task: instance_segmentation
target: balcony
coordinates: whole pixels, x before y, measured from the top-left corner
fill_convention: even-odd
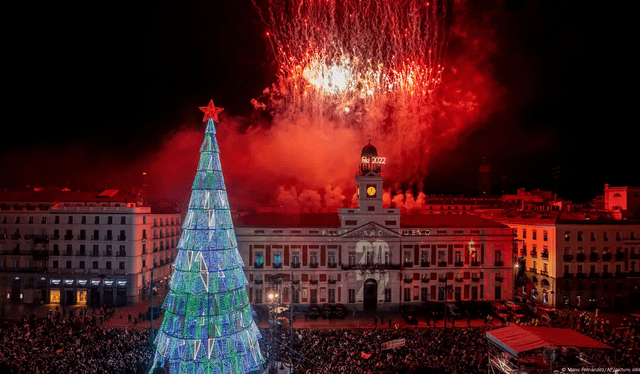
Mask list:
[[[576,276],[576,278],[586,278],[587,274],[585,273],[577,273]]]
[[[602,278],[610,278],[612,277],[612,273],[608,272],[603,272],[602,274]]]
[[[341,265],[342,270],[356,270],[365,271],[388,270],[401,270],[401,264],[366,264],[368,265],[360,264],[355,264],[345,265]]]
[[[59,240],[61,236],[59,234],[55,234],[51,236],[52,240]]]
[[[337,279],[329,279],[328,282],[328,284],[335,284],[337,283]]]
[[[317,268],[319,267],[319,263],[317,262],[313,262],[309,264],[309,268]]]
[[[72,234],[68,234],[64,236],[64,240],[73,240],[73,236]]]
[[[542,275],[548,276],[548,271],[546,270],[539,270],[539,272],[538,273]]]
[[[563,278],[572,278],[575,276],[571,273],[563,273]]]
[[[118,236],[117,239],[119,241],[126,241],[126,236]]]
[[[462,267],[464,265],[463,261],[455,261],[454,264],[454,266],[458,267]]]
[[[328,263],[327,266],[329,268],[337,268],[337,263],[335,262],[330,262],[332,263]]]
[[[91,238],[92,241],[97,241],[101,240],[98,238],[100,237],[96,235],[92,235]]]
[[[502,275],[498,274],[497,276],[496,274],[496,282],[501,282],[499,283],[503,282],[504,278]]]
[[[446,267],[447,265],[446,261],[438,261],[438,267]]]
[[[413,262],[411,261],[406,261],[403,263],[403,267],[407,268],[409,267],[413,267]]]
[[[533,251],[533,250],[529,252],[529,255],[532,257],[537,258],[537,251]]]
[[[294,284],[298,284],[300,283],[300,279],[293,279],[292,282]]]
[[[445,276],[441,276],[439,277],[438,278],[438,282],[444,283],[447,282],[447,277]]]
[[[259,285],[263,284],[263,280],[261,279],[255,279],[254,282],[255,284]]]
[[[616,272],[615,275],[616,278],[622,278],[626,277],[626,273],[622,272]]]
[[[591,253],[589,257],[589,261],[591,262],[595,262],[599,261],[599,255],[596,253]]]
[[[495,266],[501,267],[504,266],[504,262],[502,261],[495,261],[494,263],[494,267]]]
[[[471,264],[471,266],[480,266],[480,262],[478,261],[472,261]]]
[[[463,278],[461,277],[454,277],[454,281],[458,283],[459,283],[463,282]]]
[[[604,253],[602,256],[602,261],[611,261],[612,257],[612,253]]]
[[[111,241],[113,240],[113,236],[107,235],[104,237],[104,240]]]
[[[549,257],[549,253],[548,251],[544,251],[541,253],[541,257],[544,259],[548,259]]]
[[[23,236],[19,233],[13,233],[11,236],[12,239],[15,240],[21,239],[21,236]]]
[[[527,249],[522,249],[519,251],[519,255],[522,256],[526,256],[527,251],[525,250]]]
[[[580,254],[577,254],[576,258],[577,262],[585,262],[586,258],[586,255],[582,253],[578,253]]]
[[[278,269],[282,268],[282,263],[277,263],[279,264],[273,263],[272,266],[273,268]]]
[[[425,261],[421,261],[420,264],[421,267],[428,267],[430,266],[430,262]]]
[[[472,276],[471,279],[472,282],[479,282],[480,280],[481,279],[477,276]]]
[[[615,256],[615,261],[623,261],[624,259],[624,253],[622,252],[617,252]]]
[[[421,280],[422,283],[429,283],[430,279],[427,277],[422,277]]]
[[[565,262],[569,262],[573,261],[573,255],[569,254],[565,254],[564,256],[563,254],[563,261]]]
[[[297,263],[291,263],[291,268],[300,268],[301,264],[300,262],[295,262]]]
[[[595,272],[590,272],[589,274],[589,278],[597,278],[599,277],[599,273]]]
[[[403,280],[405,284],[409,284],[412,283],[413,279],[412,281],[412,278],[404,278]]]
[[[318,284],[318,279],[311,279],[310,278],[309,283],[314,285]]]
[[[631,253],[630,255],[630,259],[640,259],[640,253]]]
[[[254,263],[254,268],[259,269],[263,268],[264,264],[263,263],[257,264],[259,263]]]
[[[536,273],[537,275],[537,269],[532,267],[530,267],[529,270],[529,272]]]

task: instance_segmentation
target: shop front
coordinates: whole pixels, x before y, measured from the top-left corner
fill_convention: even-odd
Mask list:
[[[118,279],[117,282],[116,306],[126,306],[127,304],[127,283],[128,283],[126,279]]]
[[[87,303],[87,299],[88,293],[87,289],[88,283],[88,279],[84,278],[80,278],[82,279],[78,279],[78,285],[76,293],[76,300],[77,304],[84,305],[88,304]]]
[[[104,290],[103,305],[106,306],[113,306],[114,304],[114,285],[115,281],[113,279],[107,278],[103,281],[104,286]]]
[[[50,303],[59,304],[61,303],[61,290],[62,282],[61,278],[53,277],[50,280],[51,289],[50,290]]]
[[[88,303],[92,306],[97,306],[101,305],[101,292],[102,280],[99,278],[92,278],[90,281],[89,298]]]

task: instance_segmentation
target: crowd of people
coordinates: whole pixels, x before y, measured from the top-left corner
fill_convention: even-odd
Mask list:
[[[263,338],[260,343],[263,353],[268,353],[272,343],[281,362],[285,365],[293,364],[293,372],[298,373],[452,373],[468,374],[487,372],[487,352],[484,330],[479,328],[442,329],[424,328],[375,328],[371,329],[347,329],[325,330],[306,329],[295,331],[296,350],[291,350],[285,343],[287,339],[286,332],[281,336],[271,338],[267,330],[263,331]],[[393,349],[384,349],[383,343],[392,341],[404,338],[404,345]]]
[[[24,316],[19,323],[3,323],[0,329],[0,373],[24,373],[43,374],[47,373],[110,374],[131,374],[146,373],[153,353],[148,344],[149,331],[125,329],[107,328],[100,326],[102,320],[110,314],[101,310],[93,315],[69,313],[63,317],[59,311],[51,312],[45,319],[40,319],[33,315],[29,317]]]

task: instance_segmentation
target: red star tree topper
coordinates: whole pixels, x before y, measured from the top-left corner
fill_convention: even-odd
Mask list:
[[[213,100],[210,100],[210,102],[207,106],[203,107],[199,107],[199,109],[203,111],[204,115],[203,122],[207,122],[209,120],[207,119],[212,119],[216,122],[220,122],[218,120],[218,115],[222,110],[223,112],[224,108],[219,108],[215,107]]]

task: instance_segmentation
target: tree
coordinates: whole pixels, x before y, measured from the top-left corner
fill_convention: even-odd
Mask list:
[[[166,311],[156,339],[156,352],[152,371],[168,363],[169,373],[246,373],[256,371],[264,360],[259,347],[260,332],[253,319],[253,313],[246,290],[247,281],[243,271],[243,262],[239,254],[220,162],[219,151],[215,135],[214,121],[222,108],[216,108],[211,100],[208,107],[200,107],[205,113],[204,121],[208,122],[203,143],[200,150],[201,155],[193,185],[189,206],[183,225],[183,230],[178,246],[178,254],[174,261],[170,289],[162,306]]]

